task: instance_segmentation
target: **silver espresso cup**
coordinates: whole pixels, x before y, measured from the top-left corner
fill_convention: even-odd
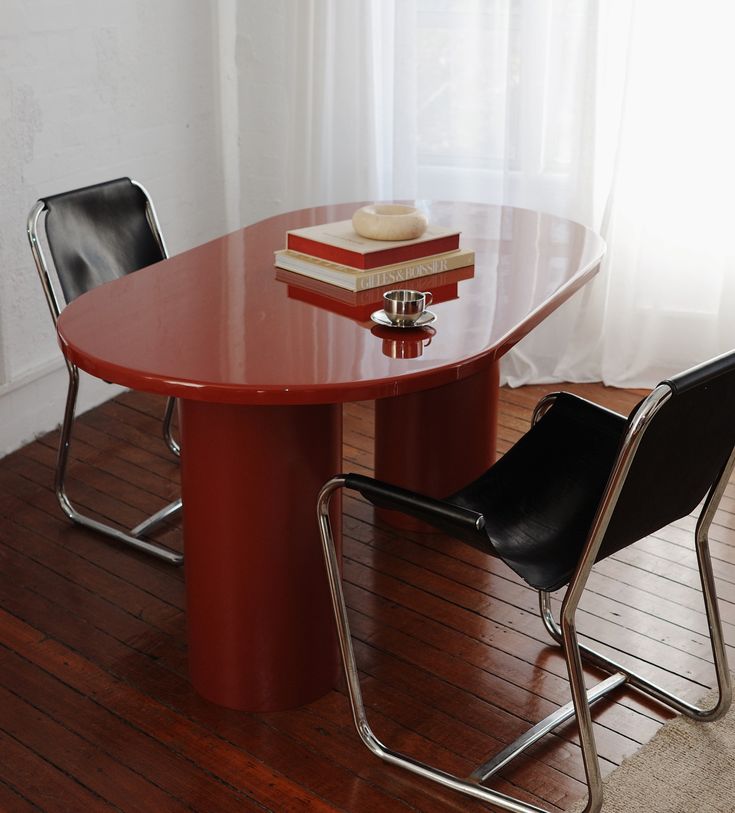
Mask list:
[[[410,326],[423,314],[427,306],[431,304],[433,298],[431,293],[412,290],[390,290],[383,295],[384,312],[393,324],[403,326]]]

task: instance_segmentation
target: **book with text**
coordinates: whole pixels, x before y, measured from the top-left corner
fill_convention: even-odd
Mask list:
[[[350,220],[287,231],[287,249],[355,268],[364,270],[421,259],[433,254],[444,253],[458,249],[459,244],[459,231],[430,225],[421,237],[404,241],[384,241],[365,238],[355,233]]]
[[[474,251],[466,249],[457,250],[429,256],[412,261],[383,266],[366,271],[360,270],[290,250],[275,251],[275,264],[280,268],[300,274],[353,291],[357,291],[405,282],[414,279],[474,265]]]

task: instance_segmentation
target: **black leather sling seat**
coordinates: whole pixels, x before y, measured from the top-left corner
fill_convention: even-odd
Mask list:
[[[531,430],[503,457],[483,475],[455,494],[437,503],[433,511],[422,510],[407,497],[400,510],[501,559],[532,586],[538,589],[555,589],[568,581],[576,566],[627,425],[626,419],[572,395],[562,394]],[[346,487],[356,489],[374,504],[395,509],[399,507],[385,494],[382,500],[369,478],[351,474],[347,478]],[[468,522],[462,527],[447,516],[444,522],[438,521],[437,510],[465,509],[482,522]]]
[[[485,517],[484,550],[497,556],[535,589],[554,590],[568,581],[577,565],[627,425],[626,419],[565,393],[558,397],[536,425],[503,457],[482,476],[450,498],[450,502],[477,510]]]
[[[565,585],[574,573],[621,445],[637,407],[628,419],[568,393],[559,393],[545,413],[521,440],[482,476],[444,500],[432,500],[403,491],[400,503],[395,499],[396,488],[356,475],[347,475],[346,484],[377,505],[410,514],[501,559],[535,589],[553,591]],[[710,363],[663,382],[673,391],[645,434],[626,479],[597,556],[597,562],[693,511],[706,495],[735,444],[735,427],[730,406],[735,400],[735,353],[730,353]],[[452,520],[452,511],[467,510],[470,521]]]
[[[42,199],[46,209],[45,229],[48,236],[49,248],[66,303],[105,282],[123,276],[164,259],[165,254],[155,237],[147,218],[145,193],[127,177],[114,180]]]

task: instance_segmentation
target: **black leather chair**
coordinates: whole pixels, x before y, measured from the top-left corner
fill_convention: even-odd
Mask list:
[[[543,398],[535,409],[531,431],[482,476],[446,499],[433,499],[358,474],[338,475],[325,485],[319,497],[318,517],[353,715],[360,736],[369,749],[384,760],[506,810],[535,811],[541,809],[488,788],[483,783],[542,736],[576,715],[589,793],[586,811],[600,811],[602,802],[601,778],[589,706],[624,683],[697,720],[712,721],[724,715],[731,703],[732,691],[709,551],[708,530],[735,463],[735,351],[662,382],[625,417],[570,394],[556,393]],[[341,487],[356,490],[375,506],[401,511],[502,560],[539,593],[541,616],[550,636],[562,647],[574,699],[465,778],[453,776],[386,747],[372,732],[366,717],[328,513],[331,494]],[[575,624],[576,610],[594,564],[695,510],[702,503],[694,538],[718,686],[718,697],[710,708],[701,709],[578,641]],[[611,674],[589,691],[584,685],[583,659]],[[559,624],[552,613],[550,592],[565,587]]]
[[[128,274],[166,258],[167,252],[152,202],[142,186],[127,177],[110,181],[40,199],[28,215],[27,232],[36,265],[54,324],[64,306],[80,295],[103,283]],[[181,499],[168,505],[128,532],[82,514],[74,506],[66,493],[65,480],[79,380],[79,370],[67,361],[69,384],[57,462],[55,489],[62,510],[73,521],[102,533],[120,542],[174,564],[183,563],[182,555],[143,537],[161,523],[174,516],[181,508]],[[169,398],[166,405],[163,424],[164,439],[173,453],[179,455],[179,447],[170,430],[176,399]],[[49,265],[39,238],[38,230],[41,214],[45,212],[44,229],[58,285],[52,283]]]

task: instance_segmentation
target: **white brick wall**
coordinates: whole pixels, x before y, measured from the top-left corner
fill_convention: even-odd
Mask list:
[[[0,456],[57,424],[62,416],[65,382],[60,355],[25,236],[26,215],[38,197],[123,175],[134,177],[147,187],[155,202],[170,251],[177,252],[216,236],[237,224],[226,222],[222,151],[219,39],[221,31],[218,0],[0,0]],[[110,396],[109,386],[83,384],[82,403],[88,406]]]

